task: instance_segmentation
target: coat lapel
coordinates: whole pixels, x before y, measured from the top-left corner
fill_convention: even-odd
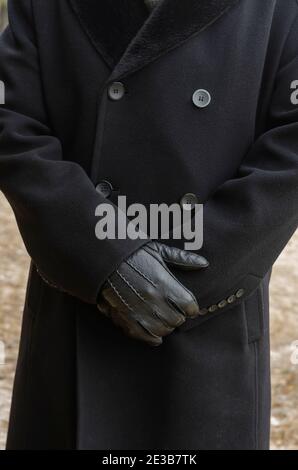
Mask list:
[[[111,79],[123,77],[143,67],[170,50],[178,46],[188,39],[202,31],[212,24],[240,0],[161,0],[150,15],[142,0],[69,0],[83,27],[90,40],[111,69],[113,69]]]
[[[110,68],[114,68],[117,63],[120,59],[130,42],[142,26],[149,15],[149,11],[142,0],[69,0],[69,1],[83,28],[93,45],[97,50]]]

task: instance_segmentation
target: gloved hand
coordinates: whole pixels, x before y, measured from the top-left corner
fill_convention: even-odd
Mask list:
[[[195,253],[189,252],[157,242],[149,242],[131,255],[127,260],[123,261],[118,269],[110,277],[105,284],[99,297],[98,304],[99,310],[112,319],[115,324],[123,329],[125,333],[131,337],[144,341],[153,346],[159,346],[162,342],[162,338],[170,333],[177,327],[184,323],[187,318],[195,318],[199,313],[199,307],[193,294],[178,281],[168,268],[167,265],[186,270],[195,270],[208,267],[208,261]]]

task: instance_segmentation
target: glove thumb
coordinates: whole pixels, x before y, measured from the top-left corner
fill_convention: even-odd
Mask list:
[[[172,247],[162,243],[156,242],[150,242],[147,246],[156,251],[161,255],[163,259],[168,265],[185,270],[197,270],[209,267],[209,262],[203,257],[195,253],[177,248],[178,247]]]

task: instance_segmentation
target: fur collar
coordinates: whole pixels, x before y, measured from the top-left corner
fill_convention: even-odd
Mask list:
[[[240,0],[161,0],[150,14],[144,2],[139,0],[69,0],[76,15],[93,45],[101,55],[109,67],[113,70],[111,79],[120,78],[139,69],[168,51],[178,46],[189,38],[205,29],[236,4]]]

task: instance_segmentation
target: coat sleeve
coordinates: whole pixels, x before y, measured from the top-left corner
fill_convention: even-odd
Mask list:
[[[260,281],[268,272],[297,227],[298,218],[298,94],[293,88],[298,85],[298,22],[296,18],[287,38],[276,77],[268,111],[266,131],[259,136],[245,157],[235,178],[227,181],[214,193],[206,203],[204,209],[204,241],[202,253],[210,261],[210,267],[200,274],[199,284],[195,287],[200,294],[199,302],[202,307],[211,309],[222,301],[223,308],[228,308],[227,299],[234,305],[236,292],[239,303],[259,285]]]
[[[101,286],[106,278],[114,271],[121,261],[145,242],[144,240],[98,240],[95,235],[96,218],[95,209],[101,202],[109,203],[95,189],[91,181],[80,165],[64,160],[60,141],[52,134],[48,122],[43,97],[38,58],[38,49],[35,43],[31,6],[31,0],[8,0],[9,25],[0,37],[0,79],[5,88],[5,104],[0,105],[0,188],[7,198],[13,209],[23,239],[30,256],[40,272],[51,284],[89,303],[95,303]]]

